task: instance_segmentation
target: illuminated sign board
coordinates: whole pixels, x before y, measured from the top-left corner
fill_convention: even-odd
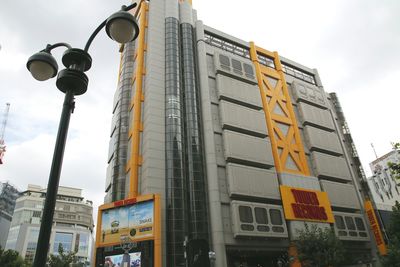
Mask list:
[[[385,243],[378,223],[377,220],[371,201],[368,200],[364,202],[366,213],[368,217],[373,234],[375,238],[378,249],[380,254],[382,255],[386,255],[387,251]]]
[[[132,267],[141,267],[141,252],[133,252],[135,253],[130,253],[127,255],[121,254],[117,255],[107,256],[105,258],[105,266],[116,266],[125,267],[123,266]]]
[[[280,188],[284,210],[286,220],[314,221],[320,222],[334,223],[334,218],[332,212],[331,207],[327,193],[319,191],[305,189],[299,188],[295,188],[281,185]]]
[[[139,201],[136,199],[129,199],[108,204],[102,205],[99,209],[100,213],[99,216],[101,219],[98,223],[100,229],[97,235],[96,239],[98,247],[121,244],[121,237],[128,236],[132,242],[136,242],[146,240],[154,239],[154,224],[155,220],[154,205],[155,207],[154,199],[149,198]]]

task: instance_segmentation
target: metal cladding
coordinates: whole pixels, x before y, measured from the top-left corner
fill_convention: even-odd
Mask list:
[[[364,214],[363,196],[359,194],[361,174],[350,143],[346,142],[348,129],[341,124],[341,110],[334,109],[339,100],[324,91],[317,71],[280,56],[275,53],[203,25],[188,1],[171,0],[147,2],[138,12],[140,35],[135,47],[127,45],[123,48],[119,88],[114,106],[114,122],[111,153],[107,184],[108,202],[149,194],[160,194],[160,225],[163,266],[183,266],[194,259],[185,259],[185,255],[192,255],[192,243],[208,243],[209,249],[215,253],[215,266],[237,266],[241,264],[270,266],[279,256],[287,253],[295,257],[296,250],[293,245],[305,223],[315,224],[320,228],[332,227],[354,257],[354,261],[372,262],[371,234],[366,226],[368,219]]]

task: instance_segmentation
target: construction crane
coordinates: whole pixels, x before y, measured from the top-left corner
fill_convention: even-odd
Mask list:
[[[0,133],[0,164],[3,164],[3,160],[4,154],[6,151],[6,146],[4,140],[4,136],[7,123],[8,116],[10,107],[10,103],[6,103],[6,107],[3,115],[3,119],[1,124]]]

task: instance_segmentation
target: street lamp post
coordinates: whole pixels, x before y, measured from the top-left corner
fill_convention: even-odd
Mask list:
[[[127,12],[138,5],[134,3],[128,6],[122,6],[121,10],[115,13],[101,23],[92,34],[89,38],[84,49],[72,48],[68,43],[57,43],[53,45],[49,45],[43,50],[33,55],[28,59],[27,66],[33,77],[39,81],[43,81],[56,76],[58,74],[56,82],[57,88],[65,94],[64,100],[52,162],[50,172],[40,229],[35,257],[33,267],[41,267],[45,266],[47,257],[58,188],[65,146],[71,114],[74,110],[75,105],[74,96],[86,93],[89,79],[84,72],[90,69],[92,62],[91,56],[89,55],[88,50],[92,42],[101,29],[105,27],[107,33],[110,38],[120,43],[126,43],[135,40],[139,33],[138,25],[133,15]],[[55,59],[51,54],[51,50],[62,46],[68,48],[64,53],[62,59],[63,65],[67,68],[58,72],[58,67]]]

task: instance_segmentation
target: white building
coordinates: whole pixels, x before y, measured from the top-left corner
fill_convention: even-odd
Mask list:
[[[49,248],[49,253],[54,254],[58,253],[59,244],[62,245],[65,251],[73,251],[77,252],[76,256],[83,262],[90,260],[93,238],[92,234],[93,228],[93,219],[92,215],[93,211],[92,202],[83,198],[81,189],[59,186],[58,193]],[[28,185],[28,189],[17,199],[11,226],[6,245],[6,249],[12,249],[18,251],[23,257],[29,261],[33,261],[37,244],[44,201],[46,193],[46,189],[36,185]]]
[[[391,174],[388,165],[389,162],[396,163],[400,163],[400,151],[393,150],[370,163],[370,167],[373,174],[373,176],[368,178],[368,183],[372,193],[373,198],[376,204],[378,209],[388,210],[391,211],[393,206],[397,200],[400,202],[400,190],[399,186],[400,184]]]
[[[400,184],[391,174],[388,165],[389,162],[396,163],[400,163],[400,151],[393,150],[370,163],[370,167],[373,174],[373,176],[367,179],[370,190],[373,200],[375,203],[381,220],[385,229],[388,227],[390,220],[390,215],[392,211],[392,207],[394,206],[396,201],[400,202]]]

